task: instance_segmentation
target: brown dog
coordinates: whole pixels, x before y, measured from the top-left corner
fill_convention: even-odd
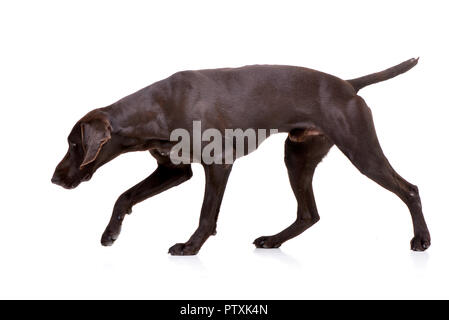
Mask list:
[[[422,251],[430,247],[430,235],[423,216],[417,187],[404,180],[391,166],[383,153],[377,138],[370,110],[357,92],[365,86],[389,79],[407,71],[417,64],[418,59],[411,59],[384,71],[347,81],[324,73],[302,67],[261,65],[230,69],[220,69],[179,72],[164,80],[155,83],[107,107],[93,110],[76,123],[68,138],[69,150],[56,169],[52,181],[66,188],[75,188],[80,182],[88,180],[99,167],[121,154],[129,151],[148,150],[157,159],[158,167],[150,176],[121,195],[115,203],[112,217],[101,239],[102,245],[111,245],[118,237],[125,214],[130,213],[132,206],[150,197],[190,179],[192,175],[190,163],[174,164],[168,155],[176,142],[170,141],[170,132],[180,127],[191,133],[193,121],[201,121],[203,128],[215,128],[222,132],[226,129],[274,129],[290,133],[285,143],[285,160],[291,185],[298,202],[297,220],[286,229],[275,235],[257,238],[253,243],[260,248],[277,248],[284,242],[300,234],[319,220],[312,189],[312,180],[315,168],[334,144],[339,148],[362,173],[402,199],[410,210],[414,229],[414,237],[411,241],[412,250]],[[188,242],[175,244],[169,251],[173,255],[195,255],[210,235],[214,234],[220,205],[233,164],[203,164],[206,177],[206,188],[199,226]]]

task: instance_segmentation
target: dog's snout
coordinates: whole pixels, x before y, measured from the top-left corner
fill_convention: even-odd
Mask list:
[[[72,189],[78,186],[82,180],[79,179],[74,177],[68,177],[63,173],[62,175],[60,171],[56,171],[51,179],[51,182],[66,189]]]

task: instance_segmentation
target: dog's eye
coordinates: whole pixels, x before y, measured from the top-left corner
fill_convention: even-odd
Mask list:
[[[77,144],[72,142],[70,143],[70,147],[75,148],[76,148]]]

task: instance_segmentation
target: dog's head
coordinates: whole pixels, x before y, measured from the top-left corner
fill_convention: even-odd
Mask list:
[[[76,123],[68,137],[69,148],[67,153],[56,168],[51,181],[65,188],[70,189],[77,187],[82,181],[88,181],[99,167],[111,159],[112,151],[111,134],[111,126],[107,117],[104,113],[98,110],[95,110],[89,113]]]

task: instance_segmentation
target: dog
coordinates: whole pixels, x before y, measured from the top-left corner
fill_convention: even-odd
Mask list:
[[[74,188],[84,181],[89,180],[97,169],[124,152],[148,150],[157,161],[158,166],[151,175],[122,194],[115,203],[110,221],[101,238],[102,245],[109,246],[118,238],[124,218],[137,203],[189,180],[192,176],[191,162],[173,163],[169,155],[176,142],[170,140],[170,132],[179,127],[192,133],[192,121],[201,121],[204,128],[215,128],[221,132],[226,128],[257,129],[275,129],[288,134],[285,144],[285,161],[291,186],[298,203],[297,218],[289,227],[275,235],[260,237],[253,242],[257,248],[278,248],[286,241],[301,234],[320,219],[313,195],[312,182],[315,168],[333,145],[337,146],[360,172],[400,198],[409,207],[414,229],[414,236],[411,241],[411,250],[423,251],[430,247],[431,239],[423,214],[418,188],[401,177],[392,167],[383,153],[376,134],[371,111],[365,102],[357,93],[363,87],[392,78],[409,70],[417,64],[418,59],[412,59],[380,72],[349,80],[344,80],[325,73],[302,67],[275,65],[255,65],[242,67],[179,72],[138,91],[108,106],[91,111],[76,123],[68,137],[69,151],[55,169],[52,182],[68,189]],[[196,255],[209,236],[216,234],[216,225],[222,199],[233,163],[217,163],[207,164],[200,161],[205,171],[206,185],[199,226],[187,242],[174,244],[168,251],[173,255]]]

